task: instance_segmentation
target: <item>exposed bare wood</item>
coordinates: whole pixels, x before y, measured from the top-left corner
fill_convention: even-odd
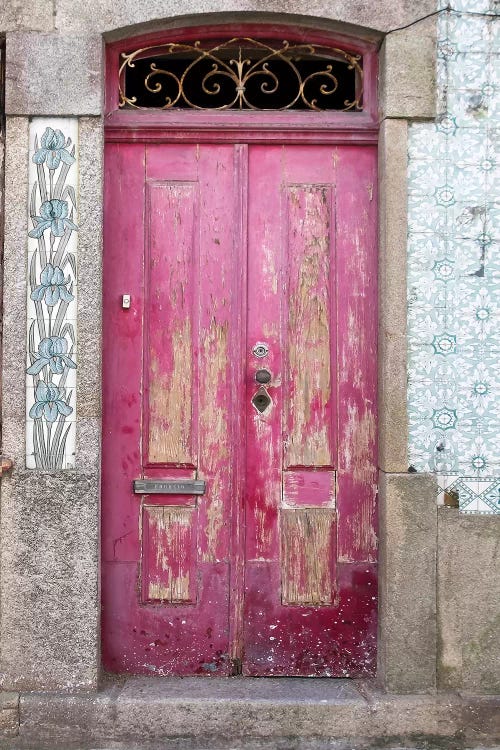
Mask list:
[[[180,508],[156,506],[144,506],[145,541],[144,560],[145,576],[143,589],[148,601],[160,600],[168,602],[193,602],[193,568],[195,560],[193,560],[193,527],[196,510],[192,508]]]
[[[305,509],[303,510],[281,510],[282,563],[282,602],[289,605],[308,604],[312,605],[331,604],[333,597],[332,564],[332,532],[335,516],[332,510]]]
[[[190,463],[194,461],[192,442],[193,381],[192,360],[193,341],[192,336],[193,292],[192,286],[193,236],[196,213],[196,184],[154,183],[149,188],[149,290],[148,341],[151,349],[145,356],[150,357],[148,378],[149,392],[149,461],[153,463]]]
[[[327,186],[315,185],[299,185],[288,188],[288,252],[289,274],[288,353],[288,373],[289,391],[287,407],[288,437],[285,456],[285,466],[332,466],[331,433],[329,408],[331,396],[330,327],[331,323],[330,262],[331,189]]]

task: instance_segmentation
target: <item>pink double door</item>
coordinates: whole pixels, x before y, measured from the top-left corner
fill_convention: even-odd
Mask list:
[[[325,146],[221,144],[110,143],[107,147],[106,170],[104,303],[105,307],[102,579],[103,663],[108,671],[157,674],[361,676],[374,673],[376,640],[376,154],[373,146]]]

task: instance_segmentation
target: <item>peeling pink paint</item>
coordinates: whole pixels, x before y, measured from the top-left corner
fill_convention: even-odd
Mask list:
[[[376,195],[376,151],[373,146],[210,143],[152,143],[108,143],[106,209],[103,479],[103,657],[110,672],[229,675],[240,662],[245,675],[371,675],[375,667],[376,623]],[[138,478],[206,481],[204,495],[135,495],[131,484]],[[262,386],[270,401],[262,412],[251,400]],[[257,369],[270,370],[270,381],[261,386],[254,379]],[[260,359],[251,351],[257,342],[265,342],[268,354]],[[131,309],[123,310],[119,302],[123,293],[131,294]]]

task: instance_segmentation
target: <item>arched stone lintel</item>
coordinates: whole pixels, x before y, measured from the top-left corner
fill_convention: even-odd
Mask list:
[[[194,13],[121,26],[120,2],[114,13],[116,29],[103,29],[97,12],[94,28],[87,26],[74,35],[67,34],[67,26],[63,25],[64,34],[29,31],[15,31],[7,33],[6,52],[6,114],[21,116],[51,115],[68,116],[102,115],[103,109],[103,92],[105,76],[104,47],[110,41],[161,30],[168,31],[188,26],[233,23],[277,23],[326,33],[381,45],[380,68],[380,116],[407,119],[428,119],[435,116],[435,14],[429,17],[422,15],[407,28],[385,32],[372,28],[375,16],[367,10],[363,19],[353,13],[353,20],[365,22],[348,22],[328,14],[328,8],[312,7],[319,15],[310,15],[263,12],[254,5],[254,10],[201,14]]]

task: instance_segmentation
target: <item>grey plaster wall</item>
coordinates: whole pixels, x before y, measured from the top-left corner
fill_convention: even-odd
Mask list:
[[[380,81],[380,106],[382,117],[430,119],[436,116],[436,75],[434,62],[436,53],[436,17],[432,16],[415,23],[411,27],[396,30],[385,37],[381,48],[380,57],[381,72]]]
[[[436,687],[436,650],[437,632],[436,609],[436,566],[437,552],[435,482],[431,475],[392,474],[380,472],[379,485],[380,519],[381,523],[380,549],[379,681],[391,693],[421,693],[431,691]]]
[[[498,517],[490,516],[460,515],[456,509],[441,507],[438,512],[438,579],[437,602],[439,633],[438,686],[443,689],[465,689],[470,692],[500,694],[500,525]]]
[[[99,115],[102,107],[102,38],[94,34],[75,36],[22,31],[13,31],[6,35],[6,112],[15,115]]]
[[[89,34],[111,32],[127,27],[143,26],[177,16],[196,13],[243,12],[265,12],[302,14],[319,18],[329,18],[345,24],[386,32],[411,24],[429,14],[435,12],[435,0],[420,0],[416,3],[411,0],[398,0],[392,3],[386,2],[373,3],[366,0],[351,2],[344,0],[313,0],[309,2],[290,2],[286,0],[211,0],[197,3],[184,1],[179,3],[171,0],[153,0],[147,3],[138,3],[133,0],[102,0],[98,2],[83,4],[75,0],[10,0],[0,5],[0,30],[5,31],[21,30],[63,33],[71,36],[82,33]]]
[[[8,737],[14,737],[18,734],[19,726],[19,696],[17,693],[7,692],[0,692],[0,739]]]
[[[79,320],[81,363],[78,382],[77,469],[52,474],[24,469],[25,395],[21,386],[25,372],[27,208],[28,118],[7,117],[5,182],[6,198],[4,282],[3,390],[3,452],[14,460],[15,467],[11,475],[2,478],[0,526],[0,687],[7,689],[34,689],[89,687],[96,685],[99,671],[99,608],[98,585],[100,433],[100,356],[101,240],[102,124],[100,118],[82,118],[79,160],[80,175]]]

